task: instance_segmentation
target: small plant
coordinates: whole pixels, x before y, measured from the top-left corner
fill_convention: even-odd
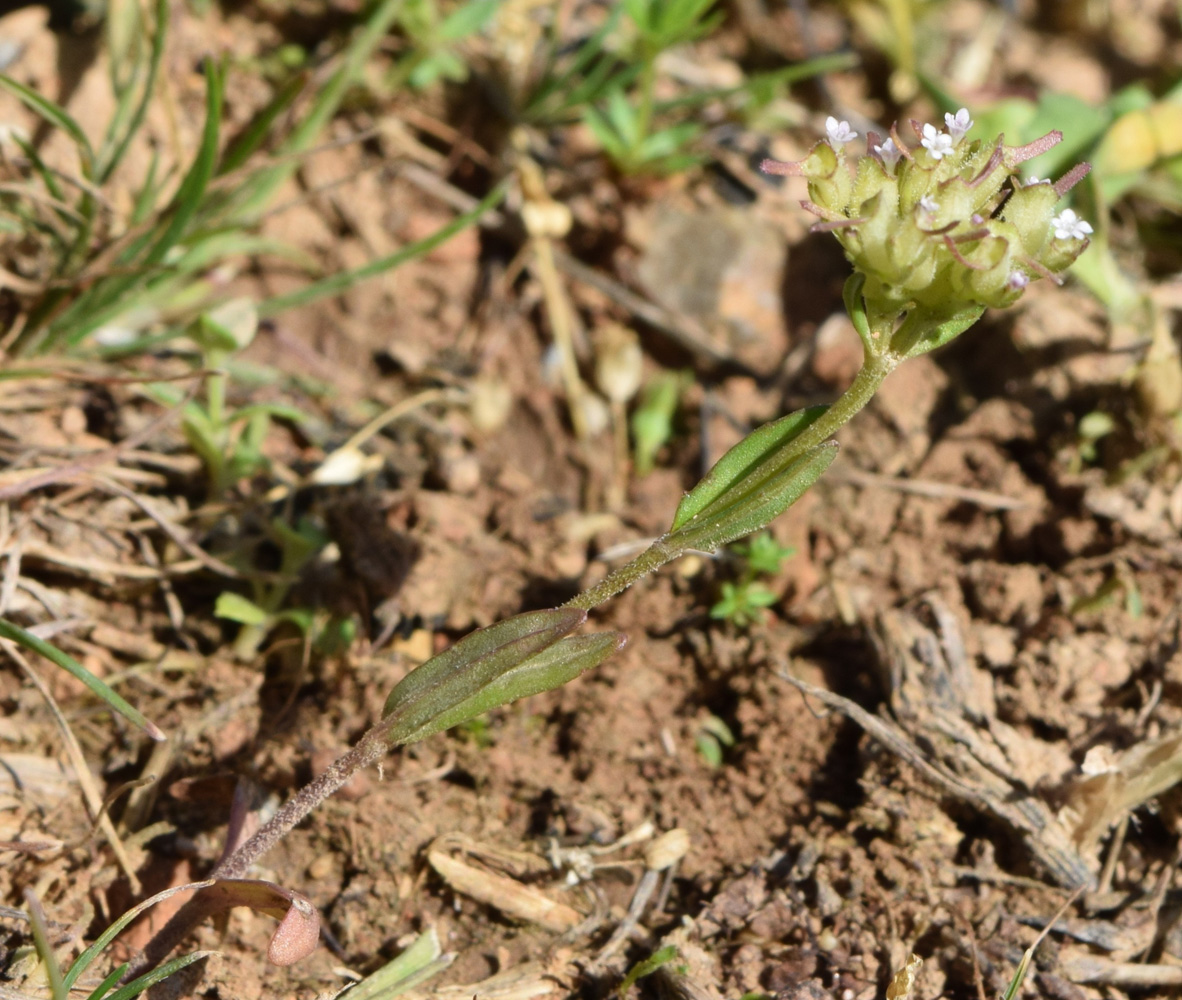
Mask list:
[[[815,229],[836,234],[855,270],[844,287],[844,302],[865,349],[863,367],[846,393],[833,404],[796,411],[756,430],[729,451],[680,502],[668,531],[637,557],[561,607],[525,613],[476,631],[409,673],[389,694],[380,721],[246,840],[241,835],[243,816],[233,816],[225,854],[210,875],[214,885],[185,906],[147,948],[140,972],[160,962],[195,923],[225,904],[227,891],[241,899],[250,867],[307,815],[361,769],[381,760],[391,749],[463,723],[517,699],[558,687],[597,665],[622,646],[626,637],[611,631],[575,636],[590,611],[667,563],[693,551],[711,551],[763,529],[814,484],[837,455],[832,436],[867,403],[887,375],[906,360],[946,344],[969,328],[989,306],[1012,305],[1031,281],[1059,276],[1085,249],[1090,226],[1070,209],[1056,213],[1056,203],[1088,170],[1082,164],[1054,183],[1023,183],[1018,174],[1021,164],[1060,141],[1057,131],[1021,148],[966,137],[973,124],[964,109],[946,117],[946,130],[912,122],[918,145],[908,148],[894,128],[887,140],[873,136],[851,172],[845,148],[856,138],[846,122],[828,119],[827,137],[800,164],[767,163],[765,170],[808,178],[809,199],[804,206],[823,220]],[[315,913],[298,894],[289,894],[289,905],[270,948],[289,962],[316,946]],[[753,543],[747,554],[762,569],[778,565],[784,550]]]
[[[736,741],[734,734],[725,721],[710,713],[702,722],[695,738],[695,744],[698,752],[710,768],[715,769],[722,765],[725,750],[735,745]]]
[[[724,581],[721,585],[721,599],[710,608],[711,618],[730,621],[739,628],[745,628],[758,619],[760,610],[774,604],[778,596],[757,578],[764,575],[772,576],[778,573],[782,562],[796,553],[794,549],[780,546],[768,532],[760,532],[748,542],[732,546],[731,550],[742,563],[743,569],[737,581]]]
[[[673,422],[681,395],[687,380],[685,373],[664,372],[656,376],[644,387],[640,401],[631,417],[635,470],[638,475],[646,475],[654,469],[658,452],[670,441],[673,435]]]
[[[705,132],[695,113],[708,102],[722,100],[739,109],[763,106],[790,83],[851,65],[849,54],[826,55],[768,72],[751,74],[735,86],[687,92],[665,101],[657,100],[658,58],[669,50],[692,42],[711,31],[723,18],[716,0],[628,0],[611,6],[602,26],[571,54],[565,54],[555,45],[535,82],[527,87],[516,112],[520,119],[535,125],[556,125],[581,118],[618,169],[627,174],[675,172],[699,164],[703,158],[693,147]]]
[[[480,31],[496,13],[500,0],[465,0],[446,13],[436,0],[406,0],[398,16],[398,24],[411,42],[411,50],[393,69],[390,78],[391,89],[399,90],[404,82],[417,89],[425,88],[440,79],[461,82],[468,77],[468,68],[458,48],[465,39]]]

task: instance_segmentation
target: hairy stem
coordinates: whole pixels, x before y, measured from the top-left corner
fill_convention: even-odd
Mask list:
[[[860,371],[845,393],[818,419],[784,446],[792,457],[802,455],[828,439],[869,402],[885,378],[898,364],[901,358],[889,351],[878,354],[868,354]],[[687,552],[686,547],[677,543],[676,534],[663,536],[633,560],[611,572],[599,583],[571,599],[565,606],[589,610],[622,592],[634,583]]]
[[[357,745],[335,760],[314,780],[305,786],[247,841],[220,862],[211,873],[212,878],[242,878],[252,864],[279,842],[287,833],[322,802],[350,780],[357,772],[380,759],[389,751],[386,741],[371,730]]]

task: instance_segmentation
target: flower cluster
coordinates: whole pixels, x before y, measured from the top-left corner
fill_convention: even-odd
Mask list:
[[[1086,247],[1092,227],[1069,208],[1055,215],[1055,203],[1091,169],[1086,163],[1078,165],[1057,181],[1019,178],[1019,165],[1059,143],[1062,134],[1055,131],[1025,146],[1007,147],[1001,142],[966,138],[974,124],[966,108],[945,116],[945,128],[911,121],[919,146],[907,147],[893,126],[887,139],[869,134],[866,155],[857,157],[852,172],[847,163],[846,146],[858,137],[847,122],[828,118],[827,135],[800,163],[764,162],[766,172],[805,176],[810,198],[801,204],[823,220],[813,229],[833,231],[856,270],[866,277],[862,292],[868,310],[886,326],[912,308],[922,307],[932,314],[951,314],[962,308],[1010,305],[1031,280],[1060,275]]]

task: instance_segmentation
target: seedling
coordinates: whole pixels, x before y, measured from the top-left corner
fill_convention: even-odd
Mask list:
[[[639,404],[632,414],[631,425],[633,440],[635,470],[638,475],[645,475],[654,469],[657,454],[673,437],[673,421],[682,392],[687,380],[685,374],[664,372],[656,376],[644,387]]]
[[[741,629],[758,619],[760,610],[776,603],[777,595],[757,578],[762,575],[774,575],[779,573],[781,562],[795,554],[793,548],[780,546],[768,532],[762,532],[753,537],[749,543],[733,545],[731,550],[743,564],[743,569],[737,581],[724,581],[721,585],[721,599],[710,608],[711,617],[730,621]]]
[[[449,13],[445,13],[435,0],[406,0],[398,16],[398,24],[411,42],[411,50],[393,69],[389,82],[392,90],[399,90],[404,82],[417,89],[422,89],[441,79],[460,82],[468,77],[468,68],[460,50],[463,41],[483,28],[495,14],[500,0],[468,0],[459,4]]]
[[[710,768],[719,768],[722,764],[725,750],[735,745],[736,741],[734,734],[724,720],[710,713],[703,721],[695,740],[697,750]]]

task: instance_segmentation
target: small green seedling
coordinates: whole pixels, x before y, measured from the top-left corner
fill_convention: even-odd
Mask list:
[[[673,438],[673,422],[682,392],[689,380],[685,373],[663,372],[649,381],[643,389],[640,402],[631,417],[635,470],[638,475],[645,475],[653,470],[658,452]]]
[[[626,997],[629,989],[640,979],[650,975],[669,963],[680,957],[675,945],[668,945],[659,949],[647,958],[636,963],[623,978],[618,988],[618,994],[621,1000]]]
[[[1069,615],[1080,616],[1095,614],[1115,604],[1119,597],[1123,595],[1125,612],[1134,620],[1140,619],[1144,611],[1143,599],[1135,578],[1127,566],[1121,565],[1094,591],[1078,598],[1069,607]]]
[[[744,628],[756,621],[761,610],[774,604],[778,599],[777,595],[757,578],[763,575],[773,576],[778,573],[782,562],[796,553],[794,549],[782,546],[766,531],[751,537],[750,542],[736,544],[730,548],[743,564],[743,569],[737,581],[724,581],[721,585],[721,599],[710,608],[711,618],[730,621],[739,628]]]
[[[309,520],[303,518],[294,528],[277,516],[271,523],[271,538],[280,548],[278,573],[264,577],[259,575],[252,576],[252,597],[247,597],[231,590],[219,595],[215,607],[217,617],[237,622],[243,626],[234,644],[235,657],[242,661],[252,660],[265,636],[283,621],[294,625],[320,651],[326,653],[344,638],[342,632],[353,626],[349,621],[333,616],[324,616],[305,608],[283,608],[290,590],[303,570],[329,542],[328,536]]]
[[[1099,441],[1116,431],[1117,425],[1113,417],[1101,411],[1092,411],[1080,419],[1077,431],[1077,448],[1078,460],[1080,464],[1092,465],[1097,461],[1098,455],[1097,445]],[[1072,472],[1078,472],[1079,468],[1073,468]]]
[[[438,0],[405,0],[396,21],[411,43],[411,51],[400,60],[391,72],[388,83],[392,90],[400,90],[404,82],[416,89],[424,89],[439,80],[461,82],[467,79],[469,71],[461,50],[463,41],[482,30],[496,13],[501,0],[467,0],[454,6],[450,13],[444,13]]]
[[[725,750],[734,746],[736,742],[735,736],[725,721],[710,713],[703,721],[695,739],[696,748],[709,767],[718,769],[722,764]]]

